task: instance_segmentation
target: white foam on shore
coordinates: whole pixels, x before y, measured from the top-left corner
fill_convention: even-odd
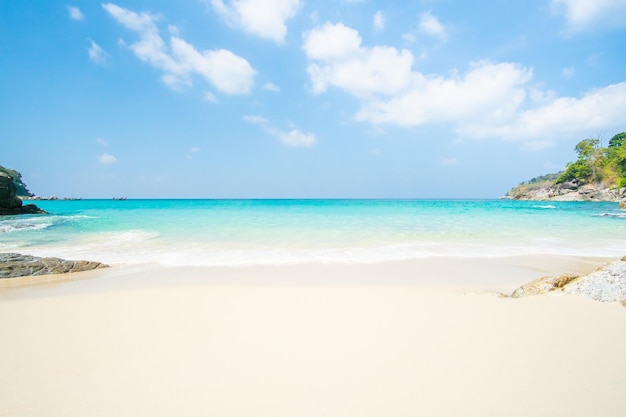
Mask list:
[[[5,234],[22,231],[33,230],[41,230],[49,227],[53,225],[53,223],[47,219],[43,221],[39,221],[42,219],[32,218],[28,218],[26,219],[21,218],[13,220],[6,220],[0,223],[0,234]]]
[[[582,245],[568,244],[557,239],[539,239],[529,242],[511,245],[493,243],[423,242],[407,242],[395,244],[369,244],[325,247],[241,245],[200,242],[176,242],[161,238],[157,233],[136,230],[118,233],[102,233],[74,243],[44,247],[28,247],[28,253],[39,256],[51,256],[72,259],[86,259],[112,264],[142,264],[153,263],[168,266],[238,266],[261,265],[285,265],[309,263],[346,264],[368,264],[381,262],[444,257],[469,258],[494,258],[531,255],[599,256],[623,256],[626,251],[626,245],[622,242],[608,242]]]

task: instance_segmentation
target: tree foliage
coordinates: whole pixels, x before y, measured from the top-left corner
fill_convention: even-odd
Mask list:
[[[587,183],[603,183],[608,186],[614,186],[621,187],[626,186],[626,132],[616,134],[610,141],[607,148],[601,147],[599,139],[591,138],[585,139],[579,142],[574,148],[578,156],[576,161],[568,164],[564,172],[557,178],[556,183],[561,183],[569,181],[575,181],[582,184]]]
[[[609,148],[615,148],[620,147],[624,145],[626,141],[626,132],[622,132],[615,135],[610,139],[609,144]]]
[[[20,172],[0,166],[0,171],[12,177],[14,184],[16,188],[16,192],[18,196],[30,197],[35,196],[27,187],[22,180],[22,175]]]

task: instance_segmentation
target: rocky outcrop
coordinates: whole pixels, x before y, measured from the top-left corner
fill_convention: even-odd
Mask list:
[[[537,188],[525,187],[518,187],[508,192],[505,197],[517,200],[559,201],[593,201],[618,202],[621,204],[626,204],[626,187],[618,189],[604,187],[599,184],[589,184],[581,185],[574,181],[557,184],[551,184]]]
[[[48,257],[44,258],[18,254],[14,253],[0,253],[0,279],[29,276],[34,276],[71,273],[87,271],[95,269],[108,267],[109,266],[98,262],[84,261],[74,261],[57,258]]]
[[[619,261],[608,264],[594,272],[585,276],[579,276],[567,275],[559,277],[543,277],[522,286],[514,291],[510,296],[516,298],[544,294],[575,294],[584,296],[598,301],[607,302],[619,302],[626,306],[626,256]]]
[[[515,290],[511,295],[512,298],[519,298],[528,296],[544,294],[553,291],[561,289],[579,276],[575,275],[563,275],[558,277],[543,277],[523,285]]]
[[[13,181],[13,178],[4,172],[0,172],[0,215],[34,214],[46,214],[46,212],[33,204],[23,205],[22,201],[16,194],[16,188]]]

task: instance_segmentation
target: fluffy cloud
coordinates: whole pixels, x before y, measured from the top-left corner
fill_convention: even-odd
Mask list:
[[[374,16],[373,19],[373,26],[375,30],[379,31],[384,29],[385,25],[385,18],[384,14],[380,11],[377,11]]]
[[[626,109],[626,82],[587,92],[583,97],[557,97],[554,92],[537,90],[532,84],[533,71],[516,63],[481,61],[472,63],[464,74],[454,71],[447,75],[425,74],[413,69],[414,57],[410,51],[385,46],[363,47],[357,31],[341,24],[327,24],[304,34],[303,49],[309,60],[308,71],[313,92],[320,95],[330,87],[342,90],[360,100],[361,108],[355,115],[356,120],[376,124],[392,124],[404,126],[416,126],[428,124],[451,123],[460,136],[474,138],[498,138],[523,140],[533,148],[550,145],[545,139],[555,139],[563,134],[613,128],[618,128]]]
[[[261,116],[255,115],[248,115],[243,117],[244,120],[250,123],[258,125],[269,134],[275,137],[285,144],[294,147],[312,147],[317,143],[317,139],[315,135],[311,133],[305,133],[296,128],[286,131],[278,129],[271,125],[267,119]]]
[[[97,64],[101,64],[101,65],[106,63],[108,58],[108,54],[93,40],[89,39],[90,45],[88,49],[88,53],[89,57],[93,62]]]
[[[69,16],[72,20],[80,21],[84,20],[84,16],[80,9],[77,7],[68,5],[67,7]]]
[[[201,76],[218,90],[228,94],[244,94],[249,93],[253,85],[256,72],[246,60],[227,50],[222,49],[199,51],[180,37],[172,35],[169,40],[169,47],[160,36],[156,23],[158,18],[146,13],[137,13],[110,3],[101,5],[117,22],[138,33],[140,39],[129,46],[139,59],[163,71],[162,80],[166,85],[173,89],[178,90],[192,85],[191,77],[195,74]]]
[[[622,0],[552,0],[552,6],[554,11],[558,14],[562,14],[566,20],[567,30],[570,32],[576,32],[589,29],[596,29],[607,26],[622,26],[626,25],[623,17],[626,13],[626,1]]]
[[[211,4],[213,8],[230,26],[242,29],[246,32],[268,39],[280,44],[284,43],[287,30],[285,22],[295,16],[301,5],[299,0],[229,0],[227,5],[223,0],[211,0]]]
[[[301,132],[297,129],[293,129],[286,132],[281,132],[278,136],[281,141],[286,144],[291,146],[302,147],[310,147],[316,144],[317,140],[314,134]]]
[[[356,96],[365,98],[375,94],[393,94],[398,93],[406,89],[410,81],[413,56],[407,49],[399,51],[390,47],[383,47],[365,48],[361,47],[361,39],[357,31],[342,24],[332,24],[328,23],[320,28],[305,33],[303,49],[308,58],[313,62],[308,65],[307,70],[311,80],[314,93],[319,94],[325,92],[329,86],[343,89]]]
[[[568,97],[555,98],[542,105],[517,112],[507,123],[499,124],[475,124],[468,121],[460,127],[461,131],[474,137],[500,137],[512,139],[539,138],[547,138],[554,139],[560,135],[576,134],[580,137],[580,133],[595,134],[600,131],[623,128],[624,114],[626,114],[626,81],[589,91],[580,98]]]
[[[98,156],[97,159],[100,164],[107,165],[115,164],[117,162],[117,158],[114,156],[110,154],[105,153]]]
[[[440,22],[437,17],[433,15],[429,12],[425,12],[420,15],[419,20],[419,31],[422,33],[445,40],[447,36],[447,32],[444,26]]]
[[[493,122],[510,118],[526,97],[526,92],[523,86],[532,77],[532,71],[511,63],[502,63],[496,64],[486,61],[472,63],[468,72],[462,77],[455,73],[448,77],[436,75],[426,75],[409,70],[400,76],[409,80],[406,88],[388,98],[381,97],[365,102],[356,116],[357,120],[368,121],[374,123],[391,123],[408,126],[420,125],[425,123],[458,122],[469,120],[487,120]]]

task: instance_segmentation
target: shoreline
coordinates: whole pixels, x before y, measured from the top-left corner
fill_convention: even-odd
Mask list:
[[[131,265],[78,273],[71,279],[0,289],[0,325],[5,343],[0,344],[0,416],[20,417],[43,415],[51,417],[212,415],[239,417],[255,415],[288,416],[373,417],[393,415],[548,417],[614,416],[626,413],[623,353],[626,349],[626,315],[621,304],[596,302],[579,296],[504,298],[495,295],[543,275],[590,272],[607,259],[538,256],[488,259],[439,259],[373,264],[313,264],[242,267],[166,267],[158,265]]]
[[[272,265],[202,265],[172,266],[155,263],[133,264],[113,264],[107,268],[73,273],[7,278],[0,279],[0,289],[41,288],[46,286],[88,280],[110,280],[105,285],[115,285],[116,279],[126,276],[136,276],[135,282],[148,287],[155,285],[183,285],[192,281],[198,284],[220,280],[241,281],[245,283],[276,281],[323,283],[341,282],[345,280],[360,282],[398,283],[431,286],[465,286],[469,288],[484,286],[494,289],[505,290],[509,285],[517,286],[544,276],[557,276],[566,274],[585,275],[618,258],[611,257],[560,255],[550,254],[488,257],[460,257],[446,256],[372,262],[308,262]],[[336,270],[335,276],[328,281],[324,273],[329,270]],[[182,271],[182,277],[173,278],[167,272]],[[427,270],[417,279],[415,270]],[[152,273],[156,278],[150,279],[145,276]],[[285,276],[295,276],[286,281]],[[473,288],[478,291],[485,288]],[[509,276],[504,280],[503,275]]]

